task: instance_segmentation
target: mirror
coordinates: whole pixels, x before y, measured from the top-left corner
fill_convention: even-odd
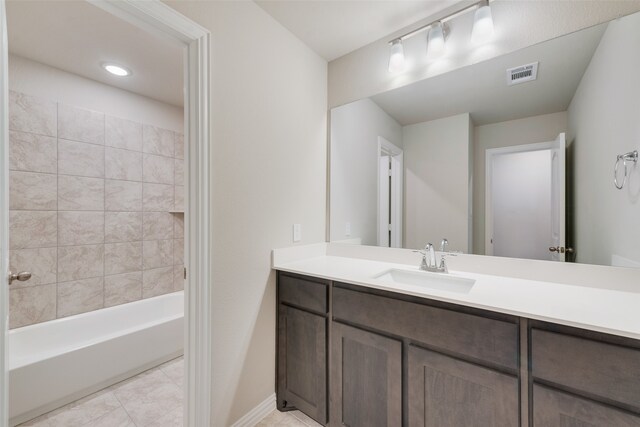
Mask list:
[[[330,171],[330,241],[420,249],[429,241],[438,249],[443,238],[448,240],[447,250],[476,254],[633,267],[640,267],[640,171],[634,151],[640,149],[640,85],[637,71],[640,67],[640,13],[622,18],[342,106],[331,110]]]

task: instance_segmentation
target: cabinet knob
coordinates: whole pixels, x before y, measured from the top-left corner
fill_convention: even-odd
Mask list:
[[[10,285],[16,280],[21,281],[25,281],[29,280],[32,276],[32,274],[31,273],[26,271],[17,273],[12,273],[10,270],[8,275],[9,285]]]

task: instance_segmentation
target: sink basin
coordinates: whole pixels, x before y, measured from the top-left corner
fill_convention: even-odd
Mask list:
[[[407,285],[430,289],[447,291],[459,293],[469,293],[476,280],[466,278],[458,277],[442,273],[434,273],[419,271],[413,271],[397,269],[391,269],[373,277],[374,279],[391,284]]]

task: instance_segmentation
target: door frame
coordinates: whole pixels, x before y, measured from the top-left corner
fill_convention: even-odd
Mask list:
[[[211,264],[212,242],[211,192],[210,107],[210,32],[159,0],[138,1],[134,0],[85,0],[90,3],[130,23],[185,47],[184,76],[185,98],[185,161],[186,165],[185,264],[187,274],[185,282],[185,426],[210,426],[211,418],[211,366],[212,333],[211,329],[212,307],[212,275]],[[7,162],[8,144],[8,86],[6,77],[0,77],[1,88],[0,121],[0,161]],[[3,282],[0,287],[0,325],[5,333],[0,345],[0,365],[6,364],[6,334],[8,311],[6,300],[8,286]],[[2,236],[6,236],[8,207],[7,198],[7,172],[3,170],[0,176],[0,222],[3,228]],[[8,426],[7,379],[3,368],[0,378],[3,398],[0,404],[0,427]],[[7,36],[3,33],[0,48],[0,65],[1,76],[7,76]],[[5,0],[0,0],[0,19],[5,20]],[[2,256],[2,275],[7,271],[6,260]],[[4,32],[6,26],[1,22],[0,27]]]
[[[381,194],[380,158],[384,155],[390,156],[391,160],[391,180],[393,188],[391,194],[391,239],[389,247],[398,248],[402,248],[403,240],[403,178],[404,174],[403,157],[403,150],[398,147],[383,137],[378,135],[377,160],[377,212],[376,228],[377,230],[377,242],[379,246],[383,226],[380,222]]]
[[[485,167],[485,255],[490,256],[494,255],[492,238],[493,234],[493,209],[492,204],[493,200],[492,189],[493,163],[493,158],[499,155],[527,152],[532,152],[553,149],[553,145],[555,141],[544,142],[488,149],[486,150],[485,155],[486,160]]]
[[[8,344],[7,340],[8,334],[8,299],[9,295],[7,277],[8,267],[8,225],[9,221],[8,184],[9,176],[8,169],[3,166],[8,164],[8,94],[8,51],[5,8],[5,0],[0,0],[0,273],[4,279],[0,281],[0,331],[1,335],[0,340],[0,415],[0,427],[8,427]]]

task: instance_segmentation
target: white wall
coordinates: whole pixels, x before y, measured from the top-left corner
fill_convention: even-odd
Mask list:
[[[573,140],[569,153],[575,168],[573,179],[576,187],[573,203],[575,207],[575,246],[577,262],[583,262],[610,265],[612,255],[617,255],[640,263],[640,227],[638,223],[640,216],[640,168],[636,167],[631,175],[629,184],[621,191],[615,189],[612,178],[616,155],[640,148],[640,88],[637,71],[640,67],[640,51],[637,44],[640,39],[640,13],[611,23],[608,27],[578,88],[569,108],[569,119],[570,135],[568,141]]]
[[[182,132],[183,128],[183,109],[127,91],[92,80],[15,55],[9,55],[9,89],[41,98],[58,101],[65,104],[102,112],[108,115]],[[178,77],[181,81],[183,76]]]
[[[497,0],[491,3],[496,32],[495,40],[487,45],[477,48],[472,47],[469,42],[474,13],[467,13],[449,22],[451,33],[447,40],[448,54],[446,58],[433,63],[425,62],[425,38],[422,34],[405,41],[405,54],[409,62],[409,68],[406,72],[395,75],[388,73],[389,46],[388,41],[414,28],[440,18],[443,14],[426,19],[361,48],[329,63],[329,106],[333,107],[367,97],[420,80],[495,57],[628,14],[640,10],[640,0],[622,1],[513,1]]]
[[[493,160],[493,170],[491,184],[493,223],[493,256],[546,260],[551,259],[548,247],[552,244],[551,233],[551,153],[549,149],[530,152],[508,153],[495,156]]]
[[[177,1],[168,4],[211,31],[212,48],[211,99],[213,214],[214,218],[213,241],[213,369],[212,425],[229,426],[275,392],[275,274],[270,267],[270,250],[292,245],[292,223],[302,224],[302,244],[325,242],[327,110],[327,63],[284,28],[253,2],[211,2]]]
[[[409,248],[423,248],[428,241],[438,246],[441,240],[446,237],[449,241],[451,250],[469,251],[468,243],[469,209],[469,160],[471,140],[469,121],[471,121],[469,114],[463,114],[455,116],[403,127],[403,133],[405,176],[405,194],[404,247]]]
[[[377,215],[378,209],[377,200],[378,182],[378,135],[383,137],[402,149],[402,127],[370,99],[365,99],[336,108],[331,111],[330,186],[330,241],[338,241],[347,239],[360,238],[363,245],[377,245]],[[351,235],[346,235],[346,223],[351,223]]]
[[[485,189],[486,167],[486,150],[496,148],[551,141],[555,140],[559,133],[566,132],[568,128],[566,112],[554,113],[474,127],[474,156],[473,179],[473,254],[485,254]]]

